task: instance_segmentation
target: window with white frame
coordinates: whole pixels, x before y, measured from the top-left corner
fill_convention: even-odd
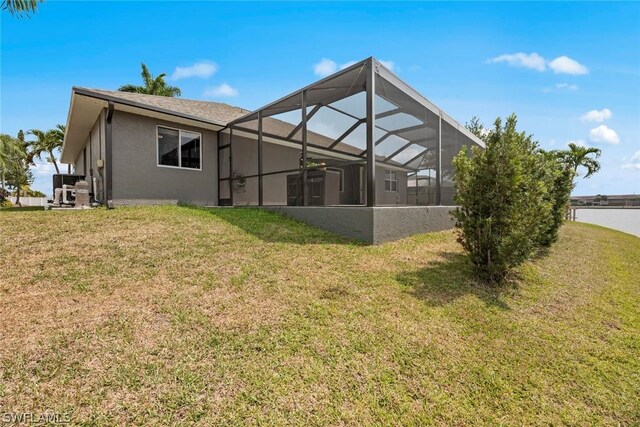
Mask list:
[[[161,126],[157,126],[157,140],[158,166],[163,166],[201,170],[202,137],[200,133]]]
[[[385,191],[390,191],[394,192],[397,191],[397,173],[396,171],[386,170],[385,173]]]

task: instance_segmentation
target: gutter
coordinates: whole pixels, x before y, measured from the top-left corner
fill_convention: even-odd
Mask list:
[[[211,120],[206,120],[200,117],[182,113],[175,112],[175,111],[159,107],[156,107],[134,101],[99,93],[89,90],[77,87],[73,87],[71,91],[75,94],[86,96],[111,102],[156,112],[167,114],[172,116],[179,117],[211,125],[226,127],[228,123]]]
[[[74,106],[74,95],[84,96],[105,101],[112,104],[121,104],[149,111],[151,111],[185,119],[209,125],[219,126],[223,129],[227,127],[227,123],[213,120],[208,120],[192,115],[175,112],[175,111],[159,107],[155,107],[145,104],[95,92],[89,89],[76,87],[72,87],[72,93],[66,124],[69,129],[69,122],[73,112]],[[65,149],[67,135],[65,131],[65,135],[61,149],[61,153],[64,153]]]
[[[105,170],[106,176],[105,193],[106,205],[107,209],[113,209],[112,184],[112,121],[114,109],[114,103],[109,100],[106,118],[105,141],[105,163],[106,161]]]

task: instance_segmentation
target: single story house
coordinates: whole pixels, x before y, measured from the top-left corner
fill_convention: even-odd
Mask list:
[[[373,58],[368,58],[254,111],[220,103],[96,89],[73,87],[61,160],[73,165],[74,173],[82,175],[91,183],[93,199],[109,207],[133,204],[186,203],[207,206],[258,206],[279,211],[327,229],[375,243],[422,231],[451,227],[449,215],[455,192],[452,159],[463,146],[484,146],[483,142]]]

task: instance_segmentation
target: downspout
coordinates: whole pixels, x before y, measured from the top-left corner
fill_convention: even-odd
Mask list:
[[[230,206],[234,207],[233,186],[233,128],[230,128],[229,139],[229,188]]]
[[[106,207],[109,209],[113,209],[112,184],[112,120],[114,109],[114,103],[109,100],[106,119],[105,140],[105,166],[106,180],[105,191]]]
[[[439,206],[442,205],[442,111],[440,111],[438,119],[438,139],[437,150],[436,183],[436,202],[435,204]]]
[[[262,109],[258,113],[258,165],[257,163],[258,171],[258,206],[262,207],[264,202],[263,197],[263,130],[262,126],[263,124]]]

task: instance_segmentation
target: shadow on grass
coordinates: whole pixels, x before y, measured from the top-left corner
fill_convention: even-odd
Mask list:
[[[253,207],[206,208],[188,205],[181,205],[181,207],[196,210],[220,219],[266,242],[277,242],[299,244],[341,244],[364,245],[364,243],[346,238],[338,235],[289,218],[281,214]]]
[[[506,282],[500,285],[491,285],[484,282],[475,276],[472,267],[467,258],[463,254],[451,252],[442,252],[438,254],[443,261],[436,261],[419,270],[403,272],[396,277],[399,282],[410,289],[412,295],[432,306],[443,306],[467,295],[473,295],[480,299],[488,306],[492,306],[502,310],[510,310],[509,306],[502,299],[503,295],[514,290],[514,282]]]

